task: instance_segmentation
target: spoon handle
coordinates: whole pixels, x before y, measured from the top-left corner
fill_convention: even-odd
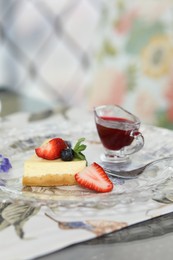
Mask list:
[[[163,160],[168,160],[172,159],[173,161],[173,155],[169,155],[171,156],[160,158],[159,158],[144,165],[140,167],[135,169],[129,170],[125,171],[127,170],[118,171],[117,169],[117,171],[110,168],[104,167],[103,167],[106,172],[107,173],[112,176],[115,177],[127,179],[133,179],[138,177],[145,169],[151,165]]]

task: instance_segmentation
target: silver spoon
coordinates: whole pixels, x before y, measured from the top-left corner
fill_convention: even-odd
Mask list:
[[[146,164],[138,168],[130,170],[121,170],[117,171],[113,169],[106,167],[103,166],[104,169],[107,174],[112,176],[115,177],[127,179],[131,179],[136,178],[149,166],[156,163],[157,162],[164,160],[167,160],[172,159],[173,161],[173,156],[168,156],[170,157],[165,157],[157,159]]]

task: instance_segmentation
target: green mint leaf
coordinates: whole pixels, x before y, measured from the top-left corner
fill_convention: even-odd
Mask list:
[[[81,144],[77,150],[77,152],[80,152],[85,150],[87,146],[83,144],[82,145]]]
[[[73,149],[74,153],[74,158],[81,160],[86,160],[86,158],[84,154],[81,152],[85,150],[87,146],[81,143],[85,141],[85,138],[80,138],[77,142]]]
[[[85,141],[85,138],[80,138],[77,142],[73,149],[74,150],[76,150],[74,151],[78,150],[79,146],[80,148],[81,143]]]
[[[84,154],[80,153],[75,153],[74,151],[74,157],[77,159],[81,160],[85,160],[86,158]]]

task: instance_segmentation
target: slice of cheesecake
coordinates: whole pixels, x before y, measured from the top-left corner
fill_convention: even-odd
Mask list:
[[[36,155],[33,155],[32,157],[25,161],[24,168],[24,173],[22,181],[24,186],[50,186],[71,185],[76,185],[75,174],[83,170],[86,166],[86,161],[84,160],[79,160],[75,159],[71,161],[62,161],[61,159],[51,160],[42,159]]]

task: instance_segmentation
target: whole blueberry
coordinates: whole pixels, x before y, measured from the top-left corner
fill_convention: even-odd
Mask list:
[[[72,161],[74,157],[73,150],[70,148],[68,148],[61,151],[61,159],[64,161]]]

